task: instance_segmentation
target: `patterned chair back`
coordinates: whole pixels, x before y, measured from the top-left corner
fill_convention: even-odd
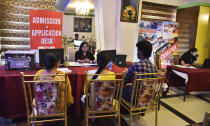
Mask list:
[[[25,101],[26,105],[27,113],[27,123],[29,124],[34,123],[54,121],[64,120],[66,126],[67,122],[67,83],[66,85],[67,74],[55,74],[35,75],[26,75],[25,76],[23,72],[21,72],[21,76],[24,92]],[[45,119],[48,117],[53,117],[53,119]],[[39,121],[35,120],[39,117]]]
[[[93,76],[97,74],[88,74],[86,72],[86,83],[85,81],[86,89],[86,96],[90,96],[87,98],[86,99],[86,113],[85,111],[86,117],[86,125],[88,125],[88,118],[107,117],[114,116],[118,116],[120,119],[120,103],[122,95],[122,89],[124,82],[124,73],[122,74],[98,74],[100,76],[108,76],[112,75],[117,76],[115,77],[120,79],[114,79],[116,78],[110,79],[94,79],[96,80],[89,79]]]
[[[147,107],[155,105],[159,104],[158,103],[160,94],[162,89],[162,85],[164,81],[165,76],[164,73],[154,73],[142,74],[138,74],[136,73],[134,78],[135,78],[132,90],[131,101],[130,105],[131,103],[132,108]]]

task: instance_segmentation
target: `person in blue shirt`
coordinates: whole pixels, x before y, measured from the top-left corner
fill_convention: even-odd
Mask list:
[[[126,73],[125,78],[124,80],[125,84],[130,83],[132,83],[134,78],[135,72],[140,73],[138,74],[149,73],[157,73],[157,69],[155,65],[150,62],[149,58],[151,55],[152,49],[152,45],[149,41],[143,40],[141,41],[140,41],[136,44],[137,50],[137,54],[139,61],[140,62],[134,62],[128,70],[126,69],[125,68]],[[126,101],[130,102],[131,100],[132,86],[127,87],[125,86],[124,90],[123,88],[123,92],[122,96]]]

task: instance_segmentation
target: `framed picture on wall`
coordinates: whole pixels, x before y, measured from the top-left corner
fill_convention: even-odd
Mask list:
[[[92,18],[83,18],[75,17],[74,20],[74,32],[91,32],[92,30]]]
[[[120,18],[121,22],[129,22],[136,23],[138,22],[138,18],[139,4],[139,0],[121,0],[121,14]]]

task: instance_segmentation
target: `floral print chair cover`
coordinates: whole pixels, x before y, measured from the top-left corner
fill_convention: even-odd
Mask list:
[[[158,94],[156,93],[159,93],[155,91],[159,91],[156,89],[161,87],[158,87],[158,82],[159,84],[158,80],[143,80],[142,83],[142,88],[140,94],[138,98],[138,105],[141,106],[149,106],[155,104],[152,102],[158,99],[156,99]]]
[[[39,83],[35,83],[35,87],[37,103],[37,107],[35,102],[35,105],[34,103],[35,114],[40,115],[46,115],[55,114],[56,112],[57,104],[58,88],[58,82],[43,82]],[[47,77],[41,76],[43,77],[39,77],[36,79],[41,81],[45,80],[52,80],[56,78],[51,77]]]
[[[114,90],[114,82],[110,81],[95,81],[95,83],[91,83],[92,93],[91,92],[92,96],[91,95],[92,99],[92,103],[91,101],[91,97],[89,100],[90,100],[89,102],[93,108],[97,111],[102,111],[111,110],[113,108],[114,104],[113,104],[115,88]],[[96,97],[95,100],[96,98],[95,102],[97,103],[94,103],[94,97]],[[94,91],[95,89],[95,94],[93,93]]]

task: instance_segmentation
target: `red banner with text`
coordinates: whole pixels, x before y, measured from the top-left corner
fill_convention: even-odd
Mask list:
[[[31,49],[36,49],[40,47],[58,48],[62,48],[62,28],[63,16],[62,12],[47,11],[41,10],[30,10],[30,41]]]

